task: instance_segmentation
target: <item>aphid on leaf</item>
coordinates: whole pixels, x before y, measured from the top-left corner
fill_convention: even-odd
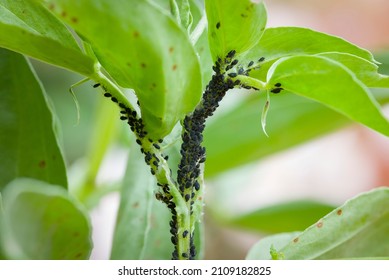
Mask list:
[[[227,58],[233,58],[235,56],[236,52],[235,50],[231,50],[227,55]]]
[[[120,120],[127,120],[127,117],[125,116],[120,116]]]
[[[118,102],[117,98],[116,97],[112,97],[111,100],[116,103]]]
[[[265,59],[265,57],[261,57],[258,61],[259,62],[263,62]]]
[[[153,146],[157,149],[160,149],[160,146],[158,144],[154,143],[153,142]]]
[[[186,239],[187,234],[188,236],[188,232],[189,231],[185,230],[182,235],[184,239],[185,237]]]
[[[94,84],[93,87],[94,88],[96,88],[100,86],[100,83],[96,83],[98,84]]]
[[[237,73],[228,73],[228,76],[232,78],[233,78],[237,77]]]
[[[280,93],[283,89],[284,88],[275,88],[270,91],[275,94],[276,94]]]
[[[248,65],[248,67],[251,67],[254,63],[254,61],[250,61]]]
[[[111,94],[107,92],[107,93],[104,94],[105,97],[112,97],[112,95]]]
[[[216,25],[216,28],[219,29],[221,25],[219,21]]]
[[[281,83],[277,83],[276,82],[275,87],[281,87]]]

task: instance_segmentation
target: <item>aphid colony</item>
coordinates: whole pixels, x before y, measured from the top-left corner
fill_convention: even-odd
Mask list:
[[[231,50],[224,59],[218,58],[213,67],[214,73],[203,94],[201,102],[192,113],[184,118],[183,123],[182,143],[180,152],[182,157],[178,167],[177,178],[177,182],[180,193],[186,202],[192,216],[193,213],[193,206],[197,198],[196,194],[200,191],[200,184],[198,180],[201,172],[200,165],[206,161],[206,149],[201,145],[203,141],[203,133],[205,126],[206,119],[212,115],[225,95],[227,91],[235,87],[250,89],[254,88],[250,86],[242,84],[239,79],[239,75],[244,75],[248,76],[251,70],[259,68],[259,64],[265,59],[262,57],[256,62],[250,61],[246,67],[240,66],[238,60],[234,58],[237,51]],[[161,160],[168,160],[168,156],[165,156],[160,153],[156,154],[156,150],[160,150],[160,145],[164,140],[154,141],[148,138],[141,118],[137,116],[137,112],[120,103],[113,95],[105,91],[104,96],[109,98],[121,108],[121,114],[120,119],[127,122],[137,137],[136,143],[141,146],[141,151],[144,155],[145,161],[150,167],[152,175],[156,175]],[[158,182],[161,191],[156,193],[156,199],[165,203],[172,213],[172,219],[170,223],[171,242],[173,243],[175,248],[172,254],[172,259],[177,259],[181,258],[190,259],[195,259],[196,253],[193,234],[188,229],[184,229],[180,237],[178,230],[179,226],[177,218],[176,206],[170,193],[169,185],[164,183]],[[179,239],[189,239],[189,248],[188,252],[182,252],[180,257],[178,251],[178,245]],[[277,93],[281,91],[281,84],[276,84],[272,92]],[[237,72],[227,72],[234,68],[236,66]],[[97,88],[101,84],[96,84],[92,87]]]

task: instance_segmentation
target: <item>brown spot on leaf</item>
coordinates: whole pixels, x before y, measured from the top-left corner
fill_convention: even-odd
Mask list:
[[[51,10],[54,10],[55,6],[52,2],[49,6],[50,11]]]
[[[323,222],[319,222],[315,225],[319,228],[322,228],[323,224]]]
[[[46,161],[45,160],[41,160],[38,165],[39,167],[43,169],[44,168],[46,167]]]
[[[130,62],[128,62],[125,64],[129,67],[131,67],[132,66]]]
[[[299,238],[295,238],[293,241],[295,243],[297,243],[299,240]]]
[[[139,206],[139,202],[135,202],[132,206],[134,208],[138,208]]]
[[[75,259],[79,259],[82,255],[82,253],[80,252],[75,255]]]
[[[138,31],[134,31],[133,34],[134,38],[138,38],[140,34]]]
[[[80,235],[81,234],[77,231],[73,233],[74,238],[75,237],[79,237]]]
[[[140,65],[142,68],[146,68],[148,66],[144,63],[140,63],[142,64]]]
[[[169,49],[169,53],[173,53],[174,49],[174,47],[170,47]]]
[[[62,11],[61,15],[62,17],[66,17],[67,16],[67,12],[66,11]]]
[[[78,18],[74,17],[72,17],[71,20],[73,23],[78,23]]]
[[[173,72],[174,71],[177,69],[177,65],[175,63],[172,68]]]
[[[338,216],[342,215],[342,210],[340,208],[337,212],[337,215],[340,215]]]

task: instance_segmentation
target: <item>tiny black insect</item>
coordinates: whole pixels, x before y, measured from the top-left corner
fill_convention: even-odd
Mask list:
[[[167,161],[169,158],[169,156],[167,155],[163,158]]]
[[[116,97],[112,97],[111,100],[116,103],[118,102],[117,98]]]
[[[233,78],[237,77],[237,73],[228,73],[228,76],[232,78]]]
[[[254,61],[250,61],[248,65],[248,67],[251,67],[254,63]]]
[[[235,50],[231,50],[227,55],[227,58],[233,58],[235,56],[236,52]]]
[[[186,253],[182,253],[182,257],[187,258],[188,258],[188,254]]]
[[[123,120],[127,120],[127,117],[125,116],[121,116],[120,119]]]
[[[200,190],[200,184],[196,181],[194,184],[195,190],[198,191]]]
[[[100,86],[100,83],[96,83],[98,84],[94,84],[93,87],[94,88],[96,88]]]
[[[185,200],[187,203],[190,199],[190,196],[191,195],[187,194],[185,196]]]
[[[176,236],[172,236],[171,238],[171,242],[175,245],[177,245],[178,241]]]
[[[280,93],[283,89],[284,88],[276,88],[271,90],[272,93],[276,94]]]
[[[281,83],[276,83],[275,86],[277,87],[281,87]]]
[[[151,170],[151,174],[154,175],[155,175],[155,172],[152,168]]]
[[[219,29],[221,24],[220,23],[219,21],[216,25],[216,28]]]
[[[154,143],[153,142],[153,146],[157,149],[160,149],[160,146],[158,144]]]
[[[184,239],[185,237],[186,239],[187,234],[188,236],[188,232],[189,231],[185,230],[182,235]]]
[[[163,142],[163,139],[159,139],[158,142],[161,143]]]
[[[104,94],[105,97],[111,97],[112,95],[111,94],[107,92],[107,93]]]
[[[126,109],[126,107],[123,103],[119,103],[119,107],[124,108],[122,109]]]
[[[261,57],[258,61],[259,62],[263,62],[265,59],[265,57]]]
[[[142,143],[139,139],[136,139],[136,143],[139,145],[143,144]]]

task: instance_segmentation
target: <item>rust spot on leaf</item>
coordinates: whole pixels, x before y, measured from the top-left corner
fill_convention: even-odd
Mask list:
[[[80,251],[79,253],[75,255],[75,259],[79,259],[82,255],[82,254]]]
[[[67,16],[67,12],[66,11],[62,11],[61,15],[62,17],[66,17]]]
[[[177,69],[177,65],[175,63],[172,68],[173,72],[174,71]]]
[[[144,63],[140,63],[142,64],[140,65],[142,68],[146,68],[148,66]]]
[[[295,243],[297,243],[299,240],[299,238],[295,238],[293,241]]]
[[[140,35],[141,34],[137,31],[134,31],[133,34],[134,38],[138,38]]]
[[[43,169],[44,168],[46,167],[46,161],[45,160],[41,160],[38,165],[39,165],[39,167]]]
[[[323,224],[323,222],[319,222],[315,225],[319,228],[322,228]]]
[[[78,18],[74,17],[72,17],[71,20],[73,23],[78,23]]]
[[[174,49],[174,47],[170,47],[169,49],[169,53],[173,53]]]
[[[342,210],[340,208],[337,212],[337,215],[340,215],[338,216],[342,215]]]
[[[55,6],[52,2],[49,6],[50,11],[51,10],[54,10]]]
[[[132,206],[134,208],[138,208],[139,206],[139,202],[135,202]]]

